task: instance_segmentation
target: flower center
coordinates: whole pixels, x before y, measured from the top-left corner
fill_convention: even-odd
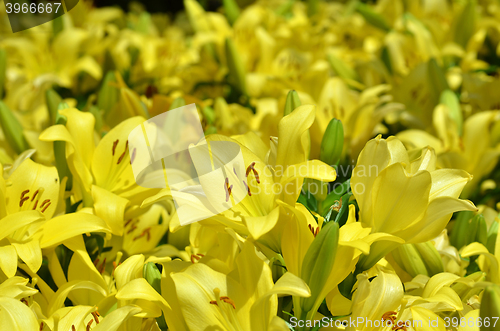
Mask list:
[[[21,208],[27,203],[25,209],[29,209],[33,205],[32,210],[36,210],[38,207],[43,214],[51,204],[51,199],[46,199],[39,205],[38,205],[42,195],[43,195],[44,190],[43,188],[39,188],[39,189],[35,191],[31,197],[28,195],[30,191],[31,190],[27,189],[21,192],[19,207]]]

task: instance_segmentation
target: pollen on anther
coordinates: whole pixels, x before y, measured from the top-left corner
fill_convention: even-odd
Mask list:
[[[91,313],[97,325],[98,323],[99,325],[99,318],[98,320],[99,313],[96,311],[95,311]]]
[[[25,197],[26,194],[29,193],[29,189],[25,190],[21,193],[21,194],[19,207],[23,207],[22,206],[26,200],[29,200],[29,197]]]
[[[247,167],[246,172],[246,176],[247,178],[249,174],[251,170],[252,171],[258,184],[260,184],[260,178],[258,173],[255,167],[256,162],[253,162]]]
[[[46,211],[46,210],[51,204],[50,199],[46,199],[46,201],[45,199],[40,207],[41,209],[42,207],[42,213]],[[45,209],[44,207],[45,205]]]
[[[31,199],[31,202],[34,201],[35,198],[39,192],[39,190],[36,190],[34,194]]]
[[[201,254],[192,254],[191,257],[191,261],[194,265],[196,259],[196,261],[198,261],[202,258],[200,256],[196,256]]]
[[[136,154],[136,148],[134,148],[133,152],[132,152],[130,164],[132,164],[134,162]]]
[[[118,143],[119,142],[118,138],[117,140],[113,142],[112,153],[113,157],[115,155],[115,151]]]
[[[243,181],[244,184],[248,192],[248,195],[251,196],[252,196],[251,192],[249,187],[245,181]]]
[[[117,162],[117,165],[121,163],[121,162],[125,156],[128,149],[128,141],[127,139],[125,149],[123,153],[120,156]]]
[[[226,202],[230,201],[229,200],[230,194],[231,196],[231,191],[233,187],[233,185],[229,185],[229,181],[227,177],[226,176],[225,182],[226,198]]]
[[[225,302],[229,304],[234,308],[232,309],[236,309],[236,308],[235,304],[233,300],[226,296],[222,296],[221,298],[220,296],[220,300]]]

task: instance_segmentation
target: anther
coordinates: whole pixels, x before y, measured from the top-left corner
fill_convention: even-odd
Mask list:
[[[134,238],[133,241],[134,241],[144,236],[145,235],[147,235],[147,241],[151,240],[150,239],[150,230],[151,228],[149,227],[145,229],[144,229],[142,233]]]
[[[104,258],[103,262],[99,270],[99,273],[102,274],[103,274],[105,268],[106,258]]]
[[[252,171],[258,184],[260,184],[260,178],[258,173],[254,166],[255,166],[256,162],[253,162],[247,167],[246,172],[246,176],[247,178],[249,174],[251,170]]]
[[[46,211],[46,210],[51,204],[50,200],[48,199],[44,201],[40,207],[41,209],[45,204],[46,203],[48,204],[45,206],[46,207],[42,209],[42,213]]]
[[[331,205],[331,209],[335,210],[335,211],[339,212],[342,206],[342,200],[340,199],[341,200],[336,200],[332,206]]]
[[[91,325],[94,321],[92,318],[88,323],[86,327],[86,331],[90,331],[90,327]]]
[[[220,296],[220,300],[225,302],[229,304],[235,309],[236,309],[236,307],[234,301],[230,299],[230,298],[226,296],[222,296],[221,298]]]
[[[25,190],[21,193],[21,194],[19,207],[23,207],[22,206],[24,202],[24,201],[29,200],[29,197],[25,197],[26,194],[29,193],[29,189]]]
[[[245,181],[243,181],[244,184],[247,189],[249,197],[250,196],[252,196],[251,192],[249,187]]]
[[[31,203],[33,201],[39,192],[39,190],[36,190],[34,194],[31,199]]]
[[[118,143],[119,142],[118,138],[117,140],[113,142],[112,153],[113,157],[115,155],[115,151]]]
[[[128,141],[127,139],[125,149],[124,151],[119,158],[117,162],[117,164],[120,164],[123,159],[125,156],[128,149]]]
[[[229,181],[227,177],[226,176],[225,182],[226,198],[226,202],[230,201],[229,200],[230,194],[231,196],[231,191],[233,187],[233,185],[230,186],[229,183]]]
[[[192,254],[191,257],[191,261],[194,265],[195,261],[195,258],[197,262],[198,261],[200,260],[202,256],[197,256],[201,254]]]
[[[132,164],[134,162],[136,154],[136,148],[134,148],[132,153],[131,158],[130,164]]]
[[[382,315],[382,321],[389,320],[391,321],[391,324],[394,324],[396,320],[396,315],[398,314],[394,311],[388,311]]]
[[[319,227],[316,228],[314,227],[310,224],[308,224],[308,227],[309,229],[312,233],[315,238],[319,232]]]
[[[97,325],[98,323],[99,325],[99,321],[98,316],[100,316],[98,312],[96,311],[95,311],[91,313]]]

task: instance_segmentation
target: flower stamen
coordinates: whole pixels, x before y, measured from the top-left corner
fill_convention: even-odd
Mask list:
[[[308,224],[308,227],[309,229],[312,233],[315,238],[319,232],[319,226],[315,228],[316,227],[314,227],[310,224]]]
[[[99,311],[95,311],[91,313],[97,325],[98,323],[99,325],[99,319],[97,318],[101,315],[97,312]],[[114,260],[113,263],[115,263]]]
[[[226,176],[225,182],[226,198],[226,202],[230,201],[229,200],[230,194],[231,196],[231,191],[233,187],[233,185],[230,186],[229,183],[229,181],[227,177]]]
[[[128,150],[128,141],[127,139],[125,149],[123,153],[120,156],[117,162],[117,165],[121,163],[121,162],[125,156]]]
[[[29,197],[25,197],[26,194],[29,193],[29,189],[25,190],[21,193],[21,194],[19,207],[23,207],[22,206],[24,202],[24,201],[29,200]]]
[[[391,321],[391,324],[395,324],[396,318],[397,313],[394,311],[388,311],[382,315],[382,321],[389,320]]]
[[[251,170],[252,171],[258,184],[260,184],[260,178],[258,173],[255,167],[256,162],[253,162],[247,167],[246,172],[246,176],[247,178],[249,174]]]
[[[236,308],[235,304],[233,300],[226,296],[222,296],[221,298],[220,296],[220,300],[225,302],[226,303],[230,304],[235,310]]]
[[[119,143],[119,142],[118,138],[117,140],[113,142],[112,153],[113,157],[115,155],[115,151],[118,143]]]

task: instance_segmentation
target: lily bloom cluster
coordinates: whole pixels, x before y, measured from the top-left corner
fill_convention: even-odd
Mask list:
[[[50,22],[16,34],[9,33],[7,13],[0,7],[0,271],[0,330],[16,331],[293,330],[343,329],[370,330],[498,330],[500,313],[500,246],[498,242],[500,183],[500,3],[495,0],[380,0],[369,4],[357,0],[338,2],[313,0],[225,1],[218,11],[206,11],[202,1],[184,0],[185,10],[174,17],[146,12],[140,4],[133,2],[128,13],[116,8],[94,8],[91,2],[81,1],[72,11]],[[195,103],[207,142],[230,142],[239,146],[244,164],[244,196],[229,209],[203,217],[211,204],[235,201],[231,178],[203,181],[198,185],[159,189],[137,185],[131,164],[138,161],[128,142],[130,132],[158,114]],[[222,159],[211,150],[211,160]],[[179,209],[188,220],[179,220]]]

